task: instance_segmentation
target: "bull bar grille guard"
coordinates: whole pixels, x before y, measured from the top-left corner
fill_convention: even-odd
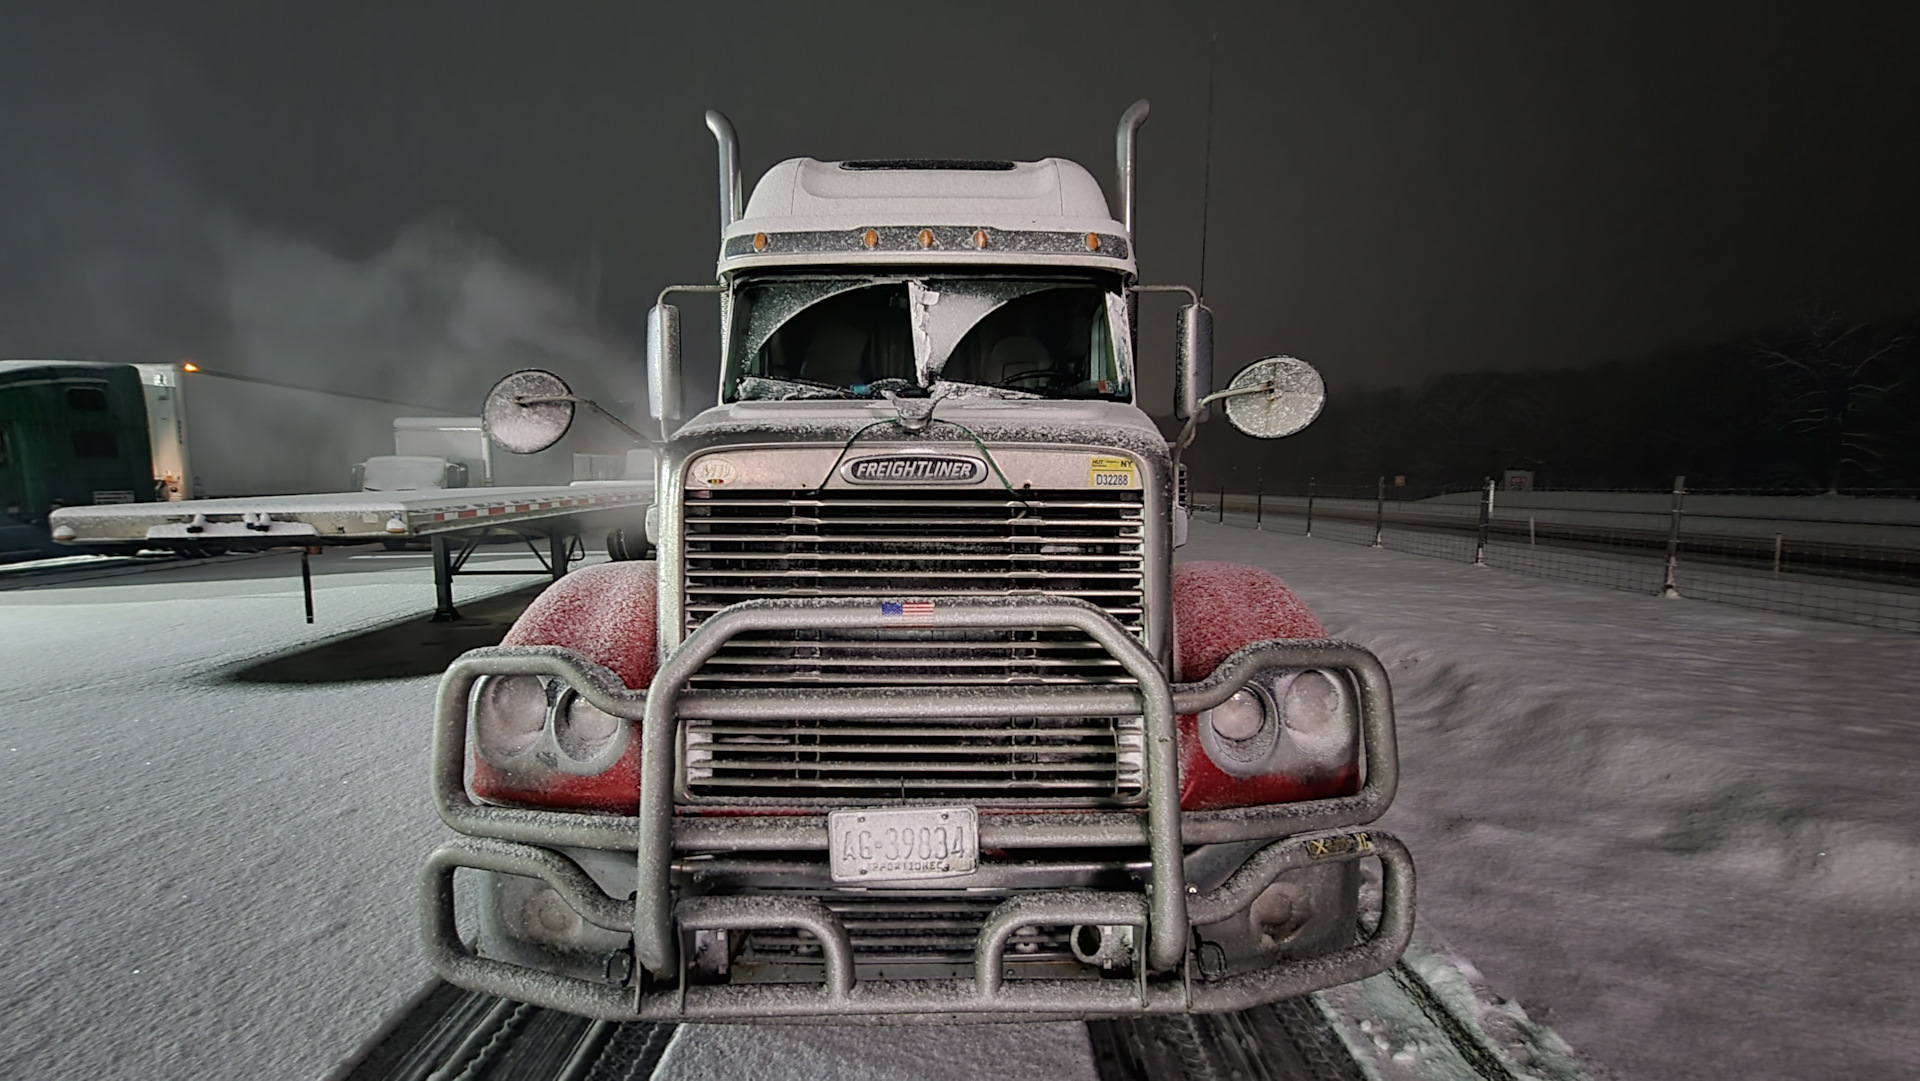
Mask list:
[[[873,604],[821,598],[741,602],[710,617],[661,666],[647,692],[628,690],[606,669],[561,646],[471,650],[450,665],[438,690],[431,785],[441,819],[473,840],[444,844],[429,859],[422,884],[423,930],[430,959],[443,976],[462,987],[608,1020],[848,1017],[981,1020],[1238,1009],[1364,978],[1390,967],[1412,935],[1412,859],[1397,839],[1379,832],[1338,832],[1371,822],[1389,806],[1397,784],[1397,757],[1388,678],[1377,659],[1361,647],[1338,641],[1270,641],[1244,646],[1198,683],[1171,685],[1135,636],[1088,602],[1044,596],[955,598],[918,625],[938,629],[1029,627],[1082,631],[1120,661],[1138,685],[1102,687],[970,687],[960,693],[890,688],[689,691],[686,684],[728,639],[743,632],[839,629],[871,624]],[[673,803],[681,719],[1071,716],[1141,714],[1146,732],[1145,815],[1136,810],[983,815],[981,848],[1145,847],[1151,862],[1146,893],[1044,890],[1010,898],[995,909],[978,936],[974,979],[855,981],[852,945],[838,917],[816,900],[759,896],[692,897],[673,903],[671,877],[675,852],[826,850],[826,814],[676,818]],[[1261,668],[1330,667],[1353,674],[1358,691],[1365,782],[1353,796],[1216,811],[1180,811],[1176,719],[1224,702]],[[593,706],[641,726],[639,814],[625,816],[476,805],[465,792],[467,713],[475,681],[488,675],[531,675],[562,679]],[[1195,983],[1188,953],[1190,922],[1209,923],[1243,910],[1275,876],[1298,867],[1372,856],[1382,861],[1383,914],[1361,944],[1211,982]],[[454,921],[453,873],[461,867],[540,878],[594,925],[632,933],[635,963],[657,979],[677,973],[673,987],[657,990],[638,972],[627,987],[595,983],[478,956],[463,944]],[[826,984],[687,985],[680,930],[803,929],[821,943]],[[1083,924],[1133,925],[1147,940],[1136,980],[1005,979],[1000,946],[1021,926]],[[1182,864],[1183,845],[1270,839],[1221,888],[1190,894]],[[630,902],[611,899],[571,861],[545,845],[636,852],[639,888]],[[1181,980],[1148,980],[1149,973],[1181,973]]]

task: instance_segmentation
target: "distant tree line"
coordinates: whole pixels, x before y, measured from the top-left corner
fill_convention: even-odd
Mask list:
[[[1377,476],[1404,476],[1412,489],[1470,485],[1508,469],[1533,470],[1538,488],[1659,488],[1684,473],[1690,488],[1920,488],[1920,319],[1892,325],[1850,322],[1816,309],[1786,328],[1747,340],[1574,370],[1445,374],[1416,387],[1340,392],[1336,387],[1322,416],[1305,433],[1269,443],[1244,438],[1216,418],[1186,457],[1196,487],[1250,491],[1257,481],[1271,491],[1297,489],[1313,477],[1327,485],[1373,485]]]

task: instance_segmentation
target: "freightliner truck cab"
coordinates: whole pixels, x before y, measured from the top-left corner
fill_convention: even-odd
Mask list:
[[[1169,441],[1137,404],[1135,316],[1140,292],[1133,242],[1133,150],[1145,102],[1129,109],[1118,130],[1120,217],[1073,161],[789,160],[772,167],[745,201],[732,125],[709,112],[721,159],[718,283],[668,288],[649,318],[650,409],[659,426],[659,497],[647,526],[658,560],[609,563],[570,574],[532,604],[501,646],[466,653],[444,675],[437,708],[432,786],[442,819],[462,836],[432,854],[423,879],[426,949],[453,984],[605,1019],[995,1020],[1239,1009],[1365,977],[1394,963],[1412,932],[1412,867],[1398,840],[1367,828],[1391,803],[1397,770],[1390,691],[1380,663],[1364,649],[1332,640],[1283,582],[1252,566],[1174,561],[1187,529],[1179,455],[1211,408],[1254,436],[1282,436],[1312,420],[1324,397],[1316,373],[1291,357],[1259,360],[1213,392],[1210,314],[1194,296],[1177,314],[1175,413],[1187,427]],[[508,450],[534,451],[558,438],[580,403],[555,375],[524,371],[501,381],[486,405],[489,433]],[[680,423],[679,312],[668,296],[718,293],[721,350],[718,404]],[[1378,905],[1361,905],[1361,866],[1381,867]]]

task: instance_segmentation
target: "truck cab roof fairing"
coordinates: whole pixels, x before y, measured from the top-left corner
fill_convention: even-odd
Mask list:
[[[1079,164],[1055,157],[1034,162],[992,163],[995,168],[958,168],[947,162],[829,162],[796,157],[777,164],[760,179],[742,217],[723,232],[721,272],[765,266],[934,262],[1085,266],[1132,275],[1136,269],[1125,226],[1113,218],[1096,180]]]

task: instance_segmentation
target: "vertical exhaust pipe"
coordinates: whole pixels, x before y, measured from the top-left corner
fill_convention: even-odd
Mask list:
[[[734,128],[728,118],[716,110],[707,110],[705,120],[716,141],[719,159],[720,218],[722,232],[743,216],[744,200],[738,141]]]
[[[1136,132],[1149,114],[1149,102],[1142,98],[1132,104],[1123,114],[1118,127],[1116,141],[1119,188],[1122,211],[1122,220],[1131,243],[1134,229],[1135,191],[1134,179]],[[717,114],[709,113],[709,124]]]

